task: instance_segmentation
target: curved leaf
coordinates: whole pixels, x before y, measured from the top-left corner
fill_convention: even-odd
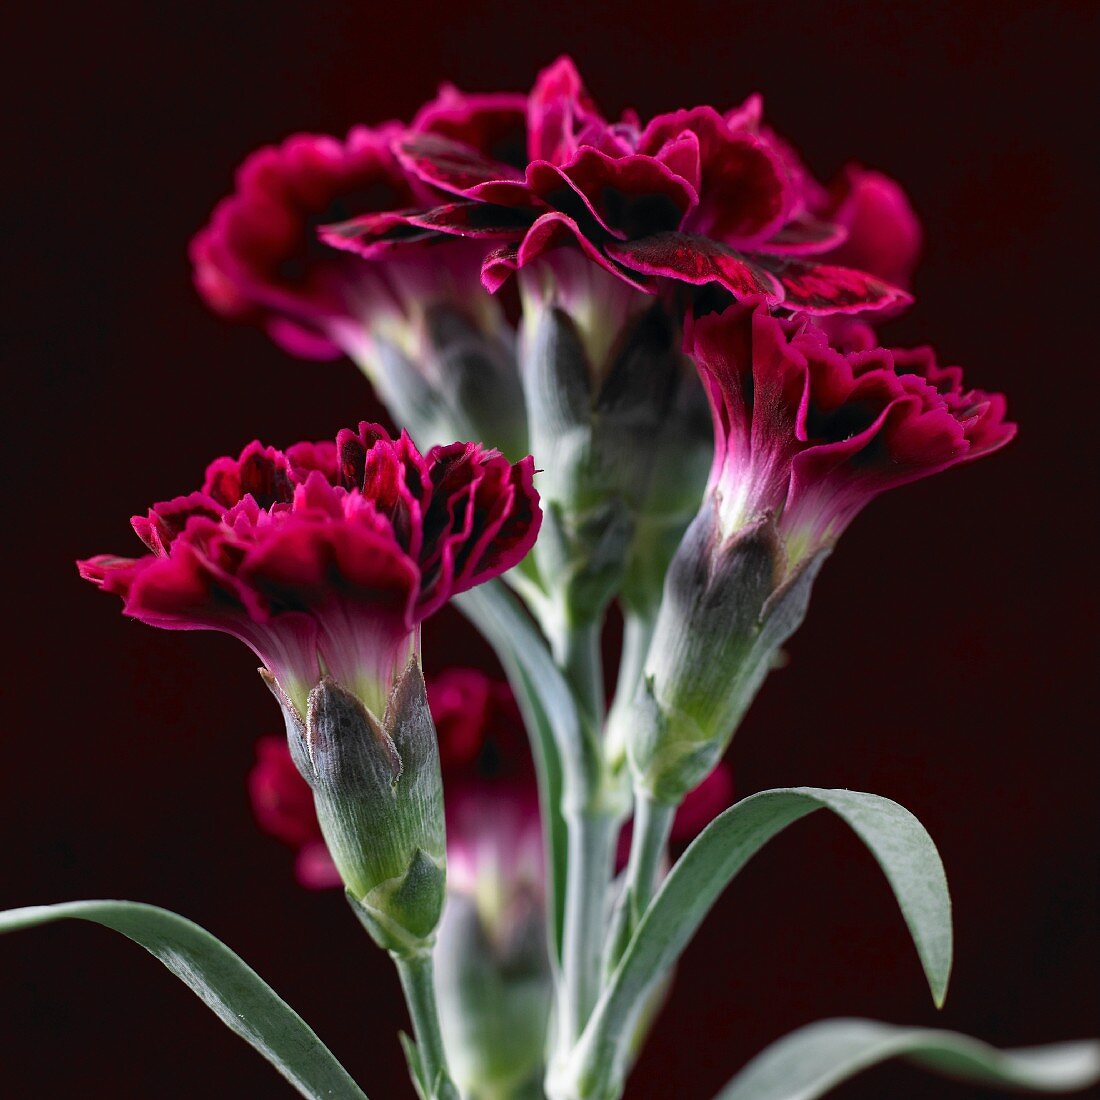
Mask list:
[[[942,862],[930,837],[913,814],[886,798],[857,792],[808,788],[786,788],[762,792],[738,802],[713,820],[678,860],[645,912],[566,1067],[559,1068],[578,1085],[582,1095],[601,1096],[624,1072],[627,1038],[649,990],[677,959],[722,891],[754,854],[791,823],[817,810],[828,809],[845,821],[871,851],[892,887],[915,944],[937,1005],[943,1004],[952,961],[952,938],[950,901]]]
[[[849,1077],[893,1057],[900,1057],[932,1070],[967,1081],[1047,1092],[1069,1091],[1084,1088],[1100,1078],[1100,1042],[1072,1042],[1003,1052],[975,1039],[950,1031],[895,1026],[869,1020],[840,1018],[816,1022],[789,1034],[756,1056],[720,1093],[715,1100],[815,1100]]]
[[[228,1026],[274,1065],[305,1097],[332,1100],[366,1100],[366,1096],[308,1025],[236,954],[200,926],[166,909],[127,901],[99,900],[22,908],[0,912],[0,934],[66,919],[88,920],[119,932],[148,950],[189,987]]]

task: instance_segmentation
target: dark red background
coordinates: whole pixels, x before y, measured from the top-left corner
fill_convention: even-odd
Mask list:
[[[1008,1046],[1100,1032],[1096,817],[1095,657],[1092,516],[1096,356],[1094,332],[1095,180],[1087,174],[1098,30],[1094,3],[667,4],[315,4],[284,10],[269,2],[108,5],[80,14],[25,3],[5,70],[17,94],[4,97],[18,147],[5,146],[12,343],[5,368],[5,640],[0,905],[118,896],[159,903],[193,917],[242,953],[308,1020],[374,1097],[411,1096],[394,1033],[404,1016],[390,963],[366,940],[336,894],[306,894],[292,882],[289,854],[254,828],[243,786],[255,738],[280,724],[245,648],[222,637],[157,632],[122,619],[116,604],[76,580],[73,557],[132,548],[127,516],[192,484],[208,459],[260,435],[274,444],[325,435],[374,411],[366,386],[351,366],[292,362],[254,331],[234,329],[207,314],[190,288],[185,246],[249,149],[299,128],[341,131],[353,123],[409,115],[445,77],[472,89],[527,88],[537,68],[569,49],[604,106],[651,111],[766,92],[769,116],[826,176],[852,155],[905,181],[930,232],[915,311],[894,330],[906,340],[932,339],[980,385],[1007,390],[1022,433],[1006,454],[884,498],[856,523],[820,579],[809,619],[746,721],[732,752],[740,793],[785,784],[844,786],[891,795],[919,815],[941,847],[956,901],[957,963],[947,1010],[934,1012],[895,904],[871,859],[838,824],[815,816],[779,839],[734,883],[689,951],[628,1097],[706,1098],[761,1046],[817,1016],[849,1014],[957,1028]],[[90,926],[61,926],[0,941],[0,1092],[39,1096],[107,1089],[113,1097],[284,1096],[291,1091],[174,979],[132,945]],[[836,1097],[995,1096],[898,1068],[874,1071]],[[468,659],[476,643],[458,618],[441,616],[426,632],[429,664]]]

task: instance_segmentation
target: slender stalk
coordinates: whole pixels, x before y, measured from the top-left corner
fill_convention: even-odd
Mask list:
[[[580,1036],[598,998],[600,990],[608,888],[613,868],[614,842],[617,830],[617,818],[606,814],[567,813],[568,841],[568,858],[561,990],[559,1003],[558,1042],[563,1051],[568,1050]]]
[[[573,692],[580,713],[595,731],[602,725],[605,707],[601,645],[601,619],[596,622],[567,626],[554,641],[555,658]]]
[[[630,854],[622,893],[609,938],[609,946],[605,963],[605,973],[609,974],[615,968],[655,892],[661,864],[668,842],[677,807],[669,804],[656,802],[646,792],[635,789],[634,814]]]
[[[617,765],[625,756],[626,736],[633,709],[635,696],[644,674],[644,669],[656,618],[651,614],[642,614],[626,609],[624,613],[622,654],[620,660],[615,693],[606,724],[606,752],[608,760]]]
[[[432,954],[426,951],[406,956],[391,953],[397,969],[412,1023],[427,1100],[458,1100],[458,1093],[449,1075],[440,1027],[435,993]]]
[[[635,790],[632,842],[627,871],[627,887],[630,892],[633,923],[637,924],[654,894],[661,862],[665,853],[677,807],[671,804],[655,802],[647,793]]]
[[[606,803],[606,768],[601,733],[605,714],[605,702],[600,644],[602,615],[592,622],[568,623],[553,642],[555,657],[573,694],[582,728],[586,760],[574,773],[580,786],[563,791],[563,812],[567,833],[567,860],[562,959],[557,1026],[559,1056],[566,1054],[579,1037],[600,995],[609,888],[613,870],[614,849],[620,815]]]

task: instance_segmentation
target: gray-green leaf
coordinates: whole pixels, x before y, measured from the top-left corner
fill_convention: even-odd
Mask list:
[[[174,913],[151,905],[124,901],[100,900],[21,908],[0,912],[0,934],[66,919],[88,920],[121,933],[148,950],[191,989],[230,1029],[246,1040],[304,1095],[312,1100],[367,1100],[363,1092],[300,1016],[275,993],[241,958],[200,926]]]
[[[968,1036],[949,1031],[895,1026],[870,1020],[841,1018],[816,1022],[791,1033],[759,1054],[731,1081],[715,1100],[815,1100],[848,1078],[889,1058],[902,1057],[925,1068],[964,1080],[1044,1092],[1071,1091],[1089,1086],[1100,1077],[1100,1042],[1073,1042],[1003,1052]]]
[[[950,900],[942,863],[932,840],[916,818],[900,805],[880,796],[843,790],[787,788],[762,792],[742,800],[713,820],[684,852],[649,905],[608,984],[568,1064],[559,1068],[585,1098],[613,1095],[625,1070],[628,1037],[648,992],[677,959],[724,888],[755,853],[791,823],[819,809],[829,809],[847,823],[871,851],[889,881],[911,933],[937,1005],[943,1003],[953,957]]]

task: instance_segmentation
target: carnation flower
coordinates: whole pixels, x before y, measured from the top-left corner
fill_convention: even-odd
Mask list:
[[[587,259],[639,291],[655,292],[662,278],[696,286],[717,285],[737,298],[760,294],[772,305],[823,314],[887,307],[905,302],[908,295],[872,269],[839,266],[844,246],[853,260],[882,261],[860,239],[865,228],[881,228],[864,217],[861,202],[831,195],[814,182],[789,147],[762,124],[759,96],[724,114],[705,106],[658,115],[644,125],[633,111],[612,122],[604,118],[585,89],[571,60],[563,57],[541,74],[525,103],[519,97],[500,97],[499,127],[490,135],[479,114],[482,97],[465,97],[450,88],[420,113],[409,132],[393,137],[396,155],[411,177],[448,198],[397,215],[356,217],[321,230],[324,241],[367,257],[385,255],[404,240],[425,234],[471,238],[494,245],[481,270],[485,286],[495,291],[511,273],[563,246],[580,251]],[[907,266],[891,254],[884,265],[894,273]]]
[[[515,373],[511,332],[497,304],[481,289],[478,279],[482,248],[460,241],[441,242],[437,235],[403,226],[398,213],[439,196],[402,168],[390,145],[404,130],[389,122],[377,128],[355,127],[346,138],[300,133],[251,154],[238,169],[235,190],[217,205],[207,225],[195,236],[190,249],[196,287],[209,307],[228,318],[260,325],[284,350],[306,359],[332,359],[347,353],[366,373],[397,420],[411,426],[422,446],[459,438],[485,438],[515,458],[525,449],[521,398]],[[426,249],[406,249],[383,264],[364,262],[323,244],[316,234],[319,225],[356,215],[393,224],[402,242],[428,239]],[[480,124],[491,129],[492,108],[485,109]]]
[[[715,429],[715,455],[709,486],[723,539],[764,517],[772,516],[792,567],[833,543],[863,506],[883,491],[987,454],[1008,443],[1016,426],[1006,421],[1004,396],[964,387],[960,367],[940,367],[931,348],[841,351],[832,346],[825,331],[807,318],[784,320],[772,316],[763,304],[744,303],[694,321],[687,343],[710,397]]]
[[[879,493],[995,451],[1013,438],[1015,427],[1006,421],[1004,397],[964,388],[959,368],[939,366],[931,349],[842,351],[831,344],[826,331],[808,318],[777,319],[758,301],[695,319],[686,340],[712,404],[716,454],[703,504],[671,562],[639,692],[624,727],[627,750],[637,783],[656,801],[677,804],[720,760],[738,723],[776,659],[778,649],[803,620],[817,568],[855,515]]]
[[[316,238],[316,228],[328,220],[400,209],[426,199],[429,194],[405,173],[390,151],[390,142],[401,130],[393,123],[377,129],[357,127],[343,140],[328,135],[300,133],[250,154],[237,171],[235,191],[216,206],[207,225],[193,239],[190,250],[196,287],[210,308],[230,318],[258,323],[287,351],[306,358],[334,358],[343,353],[348,331],[361,320],[359,310],[371,307],[372,296],[387,300],[379,273],[324,246]]]
[[[436,448],[423,457],[405,434],[393,441],[379,426],[363,423],[356,431],[342,430],[334,443],[299,444],[283,452],[253,442],[237,457],[212,462],[201,490],[157,505],[131,523],[149,551],[139,558],[101,556],[79,563],[81,575],[124,599],[124,613],[152,625],[178,629],[216,629],[233,635],[250,645],[300,716],[305,714],[307,694],[326,674],[351,692],[375,715],[383,715],[395,678],[417,649],[418,624],[453,596],[516,565],[534,543],[541,518],[530,459],[511,465],[498,453],[469,442]]]

